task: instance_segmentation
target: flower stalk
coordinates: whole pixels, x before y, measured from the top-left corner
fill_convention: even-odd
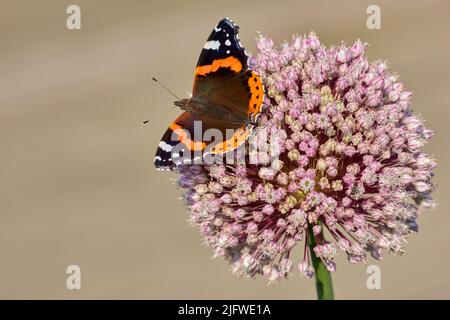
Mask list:
[[[313,249],[316,245],[316,242],[312,227],[312,225],[309,225],[308,234],[308,244],[311,256],[312,264],[314,269],[317,297],[318,300],[334,300],[334,294],[333,290],[331,273],[327,269],[325,265],[320,258],[317,257]]]

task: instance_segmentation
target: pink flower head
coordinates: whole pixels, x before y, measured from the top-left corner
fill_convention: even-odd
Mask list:
[[[424,144],[432,135],[432,131],[425,128],[422,120],[414,115],[410,107],[410,94],[382,62],[369,62],[364,55],[365,46],[359,41],[350,46],[342,44],[338,47],[325,48],[314,34],[302,37],[293,37],[292,41],[280,48],[275,47],[272,40],[260,36],[257,42],[259,53],[254,59],[254,71],[260,74],[265,86],[266,102],[253,135],[259,146],[264,149],[267,134],[279,137],[277,160],[272,160],[259,152],[254,152],[254,161],[243,165],[193,165],[182,167],[178,185],[186,191],[186,202],[192,223],[199,228],[205,243],[212,248],[216,256],[224,257],[231,263],[234,273],[247,277],[262,275],[272,282],[287,277],[292,271],[291,250],[298,245],[306,246],[308,237],[313,236],[316,244],[314,252],[325,264],[330,272],[335,270],[334,256],[345,253],[351,263],[365,262],[367,253],[380,260],[386,252],[402,253],[409,233],[417,230],[417,218],[420,210],[434,207],[431,179],[435,161],[421,150]],[[313,275],[310,252],[305,247],[303,257],[296,264],[302,273],[309,278]]]

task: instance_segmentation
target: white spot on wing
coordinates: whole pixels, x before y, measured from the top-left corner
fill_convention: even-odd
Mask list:
[[[159,144],[159,146],[162,150],[166,152],[170,152],[171,151],[173,147],[169,144],[168,144],[163,141],[162,140]]]
[[[208,49],[214,50],[218,50],[220,46],[220,42],[217,40],[210,40],[212,41],[207,41],[204,46],[204,49],[210,50]]]
[[[230,46],[231,44],[231,42],[228,38],[225,42],[226,47],[227,46]]]

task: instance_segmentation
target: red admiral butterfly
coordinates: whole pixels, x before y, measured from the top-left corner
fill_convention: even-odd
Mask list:
[[[222,154],[234,150],[247,139],[262,107],[264,90],[261,78],[253,71],[249,69],[247,55],[239,40],[238,33],[239,27],[230,19],[224,18],[217,25],[211,33],[200,55],[195,72],[192,97],[175,101],[175,105],[185,111],[176,120],[172,122],[160,141],[154,160],[155,167],[160,170],[174,170],[178,164],[192,163],[191,158],[181,157],[187,153],[208,151],[212,155]],[[194,136],[194,125],[201,120],[202,132],[212,128],[219,129],[224,138],[220,141],[206,142]],[[233,128],[232,136],[226,134]],[[183,148],[175,151],[175,145]]]

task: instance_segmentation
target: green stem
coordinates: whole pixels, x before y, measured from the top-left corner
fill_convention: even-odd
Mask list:
[[[326,268],[325,264],[323,263],[321,259],[316,256],[313,249],[316,245],[316,241],[313,232],[311,223],[308,228],[308,243],[309,249],[311,254],[312,262],[315,272],[315,278],[317,294],[317,300],[334,300],[334,294],[333,290],[331,274]]]

